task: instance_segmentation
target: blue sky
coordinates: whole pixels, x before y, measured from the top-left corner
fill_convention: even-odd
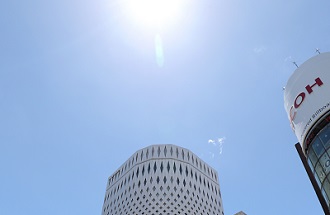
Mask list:
[[[0,2],[0,168],[1,172],[0,189],[0,214],[46,214],[51,215],[100,214],[108,175],[112,173],[137,150],[152,144],[174,144],[190,149],[218,171],[225,213],[230,215],[242,210],[248,214],[289,215],[295,214],[306,215],[323,213],[294,147],[297,141],[290,127],[284,109],[282,88],[295,68],[292,61],[300,64],[316,54],[315,47],[325,52],[330,50],[330,3],[326,1],[268,1],[187,0],[182,3],[179,15],[169,25],[154,27],[137,22],[127,9],[128,0],[61,1],[13,0]],[[223,138],[222,149],[208,141]]]

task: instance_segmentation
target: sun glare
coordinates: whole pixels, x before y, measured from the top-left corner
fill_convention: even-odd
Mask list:
[[[129,0],[129,4],[130,16],[139,24],[151,27],[163,27],[175,21],[178,15],[180,7],[180,0]]]

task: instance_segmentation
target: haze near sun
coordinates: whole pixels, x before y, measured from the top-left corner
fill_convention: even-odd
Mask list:
[[[181,8],[182,0],[128,0],[127,5],[131,18],[138,24],[147,27],[159,27],[161,28],[173,23],[173,22],[177,21]]]

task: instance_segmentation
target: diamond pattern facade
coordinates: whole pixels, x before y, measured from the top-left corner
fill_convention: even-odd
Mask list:
[[[224,215],[223,210],[220,189],[218,181],[218,175],[216,171],[204,162],[189,150],[173,145],[153,145],[138,151],[129,158],[114,174],[109,177],[102,211],[102,215],[176,215],[181,214],[188,215]]]

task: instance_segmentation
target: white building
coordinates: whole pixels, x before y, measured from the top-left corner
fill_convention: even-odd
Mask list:
[[[288,81],[287,85],[284,92],[284,98],[285,108],[292,128],[301,146],[303,153],[303,160],[307,161],[309,167],[305,170],[311,169],[310,178],[318,196],[325,212],[329,213],[330,197],[330,110],[330,52],[316,55],[305,62],[295,71]],[[325,201],[325,204],[322,204],[322,197]],[[313,178],[316,180],[314,184]],[[318,190],[322,193],[318,194]]]
[[[173,145],[152,145],[136,152],[117,170],[108,179],[102,214],[103,215],[181,215],[224,215],[221,196],[218,180],[218,173],[189,150]]]

